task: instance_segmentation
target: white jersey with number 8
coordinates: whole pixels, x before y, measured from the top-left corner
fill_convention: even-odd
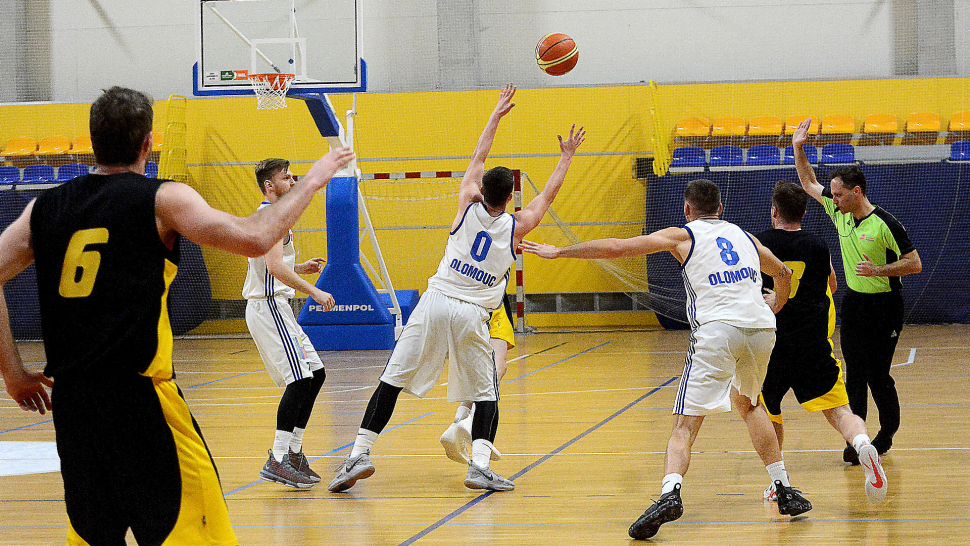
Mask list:
[[[775,328],[775,316],[764,300],[761,292],[760,257],[752,238],[744,230],[727,221],[710,219],[697,219],[685,225],[693,240],[692,248],[682,267],[682,273],[687,295],[687,316],[692,328],[711,321],[718,321],[742,328]]]
[[[458,227],[450,234],[444,255],[435,274],[429,279],[428,288],[433,288],[448,296],[481,306],[491,311],[500,307],[506,290],[509,269],[515,258],[515,250],[512,244],[515,222],[514,217],[506,212],[496,217],[490,216],[482,202],[475,202],[468,206]]]

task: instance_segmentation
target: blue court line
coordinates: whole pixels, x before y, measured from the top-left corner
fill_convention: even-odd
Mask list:
[[[384,430],[382,434],[409,424],[426,417],[432,415],[437,412],[429,412]],[[228,492],[224,493],[224,498],[246,489],[250,488],[261,483],[265,483],[265,480],[260,479],[232,490]],[[351,442],[328,452],[312,458],[308,458],[308,461],[315,461],[323,457],[334,454],[342,450],[352,447],[355,443]]]
[[[0,435],[5,433],[24,429],[36,426],[53,422],[53,419],[49,419],[47,420],[31,424],[13,428],[2,431],[0,431]]]
[[[606,342],[591,348],[585,350],[548,365],[542,367],[532,371],[523,375],[510,380],[506,381],[506,383],[514,382],[529,376],[542,370],[568,360],[585,353],[601,347],[607,345],[613,341],[608,341]]]
[[[674,376],[659,386],[652,389],[613,414],[552,451],[520,471],[512,475],[509,479],[513,481],[572,445],[611,421],[648,397],[658,392],[663,388],[677,380],[681,376]],[[403,542],[398,546],[408,546],[439,528],[496,492],[489,491],[472,500],[439,520],[422,531]]]

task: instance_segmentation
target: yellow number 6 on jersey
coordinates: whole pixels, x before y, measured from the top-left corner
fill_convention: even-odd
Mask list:
[[[66,251],[59,286],[59,294],[66,298],[79,298],[89,296],[92,291],[101,260],[101,254],[95,250],[84,250],[88,245],[107,243],[109,234],[107,228],[92,228],[77,231],[71,238]],[[77,269],[81,269],[80,276]]]

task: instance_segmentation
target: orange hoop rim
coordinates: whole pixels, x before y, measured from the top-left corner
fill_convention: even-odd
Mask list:
[[[265,82],[269,84],[272,89],[280,90],[284,88],[286,84],[292,80],[295,76],[295,74],[281,73],[258,73],[254,74],[250,74],[246,77],[252,81]]]

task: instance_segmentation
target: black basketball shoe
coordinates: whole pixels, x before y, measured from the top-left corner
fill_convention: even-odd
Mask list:
[[[683,513],[683,505],[680,495],[681,484],[676,484],[673,490],[663,495],[638,518],[629,528],[629,537],[640,540],[650,538],[656,534],[662,524],[673,521],[681,517]]]
[[[779,513],[785,515],[796,516],[811,510],[812,506],[810,502],[802,496],[800,491],[791,487],[787,487],[782,484],[780,480],[776,480],[775,483]]]
[[[843,452],[843,461],[853,466],[860,464],[859,458],[857,452],[853,446],[847,443],[847,445]]]

